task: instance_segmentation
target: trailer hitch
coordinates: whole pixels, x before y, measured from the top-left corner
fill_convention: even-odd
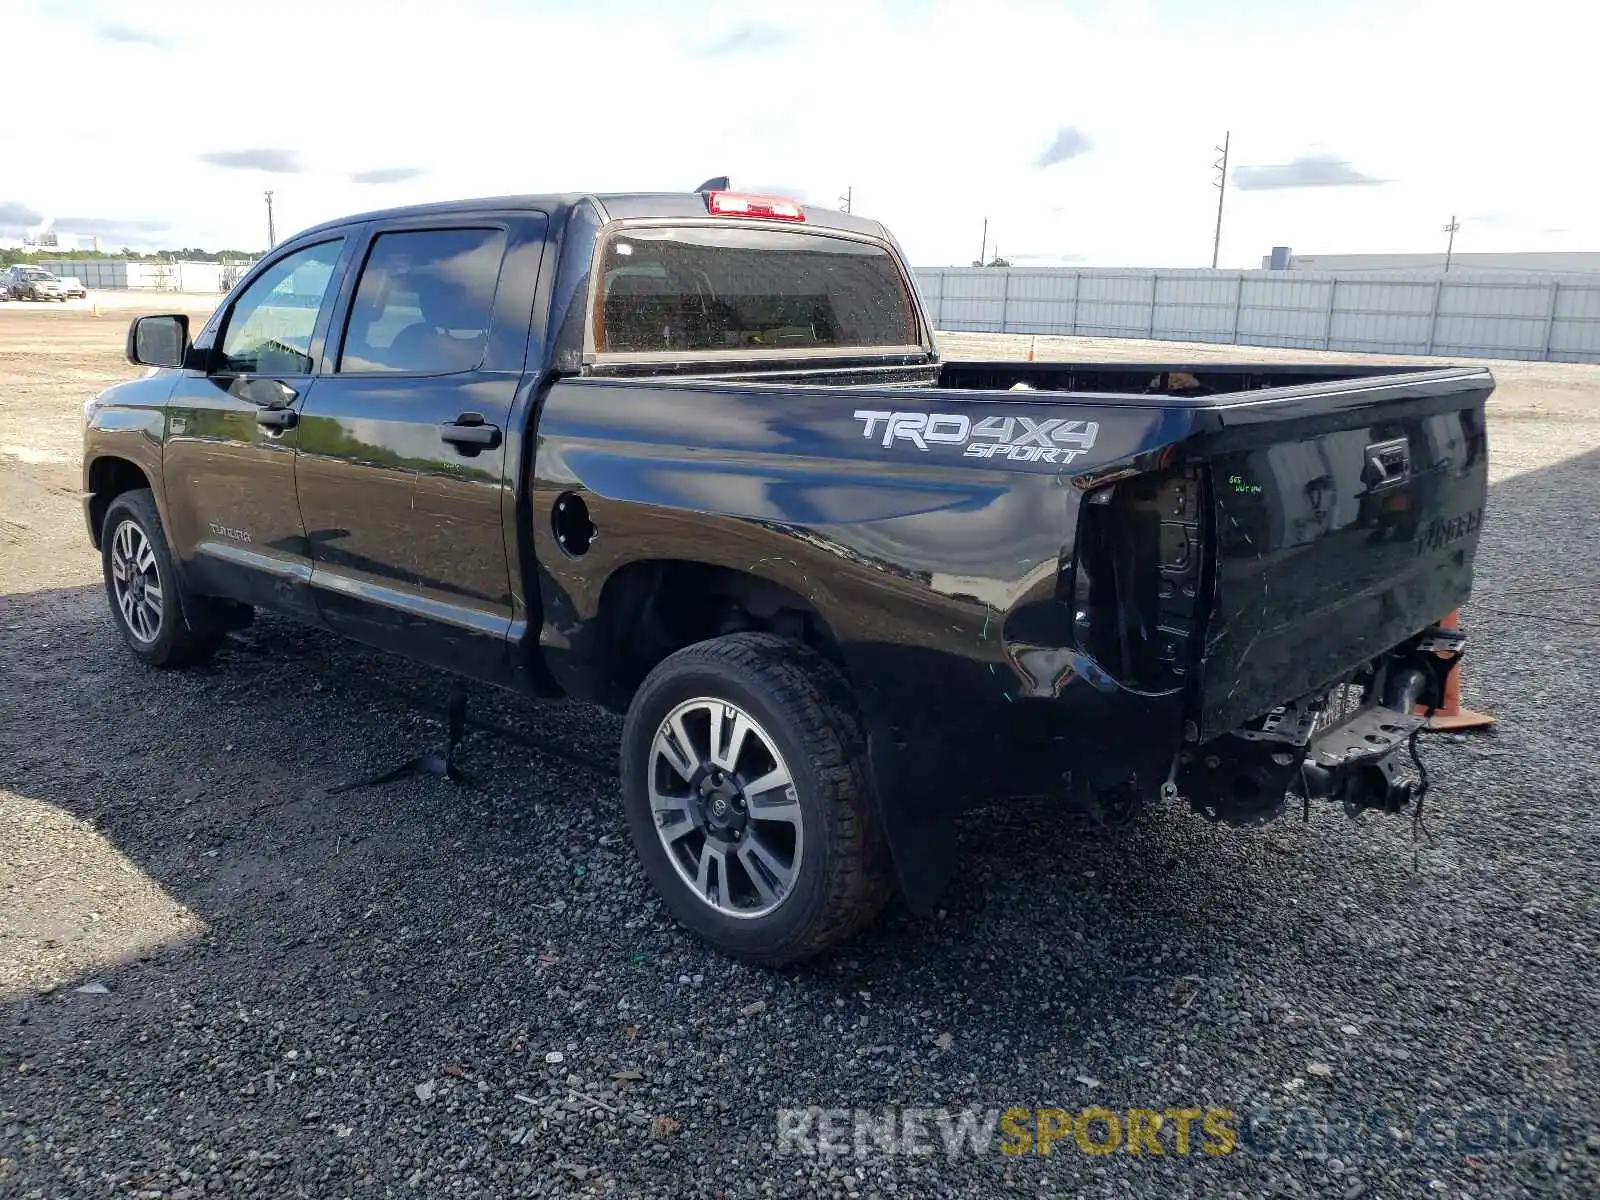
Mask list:
[[[1381,664],[1359,690],[1347,684],[1282,706],[1252,725],[1180,753],[1172,789],[1188,797],[1191,807],[1212,821],[1234,825],[1261,824],[1278,818],[1291,794],[1303,800],[1308,815],[1311,800],[1338,801],[1350,817],[1373,811],[1395,814],[1419,807],[1428,787],[1414,740],[1427,719],[1417,708],[1425,699],[1430,709],[1439,687],[1432,662],[1418,654]],[[1401,779],[1401,765],[1407,752],[1418,767],[1420,784]],[[1459,647],[1459,642],[1444,646],[1429,638],[1429,630],[1420,649],[1432,654]]]
[[[1418,702],[1435,683],[1429,671],[1412,663],[1390,669],[1383,678],[1382,702],[1358,709],[1352,716],[1310,738],[1300,772],[1300,793],[1306,800],[1329,799],[1340,801],[1347,816],[1355,817],[1370,809],[1392,814],[1407,810],[1418,795],[1412,783],[1398,778],[1402,755],[1408,751],[1416,758],[1414,738],[1427,719],[1416,711]]]
[[[1370,809],[1395,815],[1409,808],[1414,797],[1414,785],[1397,777],[1402,750],[1395,749],[1375,757],[1329,769],[1308,760],[1302,764],[1300,794],[1307,800],[1335,800],[1341,803],[1346,816],[1355,817]]]

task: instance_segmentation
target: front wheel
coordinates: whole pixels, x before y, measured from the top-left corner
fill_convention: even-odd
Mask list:
[[[624,804],[633,844],[651,881],[679,922],[728,955],[778,965],[817,955],[839,944],[876,916],[889,896],[892,873],[873,804],[863,735],[844,680],[829,662],[803,645],[770,635],[745,633],[700,643],[673,654],[650,673],[633,700],[624,726],[622,762]]]
[[[110,503],[102,529],[101,546],[105,584],[113,615],[126,642],[140,660],[157,667],[182,667],[207,658],[221,645],[221,636],[195,634],[186,623],[181,582],[169,551],[152,492],[142,489],[123,493]]]

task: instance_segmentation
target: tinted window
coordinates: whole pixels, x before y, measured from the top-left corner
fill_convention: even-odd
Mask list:
[[[490,325],[493,301],[506,240],[503,230],[453,229],[383,234],[376,238],[358,283],[339,366],[341,372],[399,372],[437,374],[470,370],[481,364]]]
[[[781,351],[810,348],[903,346],[917,343],[911,302],[893,257],[882,247],[840,238],[783,230],[696,227],[631,229],[609,238],[603,254],[596,348],[609,352],[732,351]]]
[[[311,338],[341,251],[342,238],[301,249],[268,267],[241,295],[229,315],[216,369],[223,372],[277,375],[310,374],[314,366],[310,353]]]

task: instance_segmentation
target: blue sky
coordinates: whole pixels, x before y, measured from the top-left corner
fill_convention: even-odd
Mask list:
[[[262,190],[275,190],[279,235],[343,213],[425,200],[550,190],[687,189],[715,173],[829,206],[853,187],[856,211],[886,221],[922,266],[971,261],[988,217],[991,247],[1017,261],[1121,265],[1208,265],[1215,212],[1211,149],[1231,129],[1234,153],[1221,265],[1254,266],[1274,243],[1312,252],[1436,250],[1451,214],[1461,217],[1458,250],[1600,249],[1599,169],[1589,153],[1590,59],[1600,17],[1570,0],[1077,0],[817,0],[803,5],[629,0],[162,0],[12,0],[5,21],[11,66],[29,52],[74,82],[56,95],[0,98],[0,240],[47,223],[112,244],[258,247],[265,241]]]

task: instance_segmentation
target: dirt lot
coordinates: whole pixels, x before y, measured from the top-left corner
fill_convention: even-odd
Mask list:
[[[437,741],[440,678],[267,617],[199,672],[144,671],[117,643],[78,506],[81,403],[130,370],[119,355],[129,313],[10,304],[0,316],[0,1196],[887,1195],[1576,1196],[1599,1194],[1600,760],[1594,508],[1600,493],[1600,368],[1506,364],[1492,407],[1493,492],[1470,627],[1469,702],[1501,717],[1494,734],[1424,744],[1435,782],[1423,844],[1404,821],[1351,823],[1330,810],[1249,833],[1215,829],[1168,807],[1107,831],[1035,806],[1005,806],[965,827],[961,872],[940,913],[923,921],[897,909],[842,956],[813,968],[763,973],[712,956],[671,926],[631,861],[611,772],[618,724],[601,713],[475,692],[474,712],[524,736],[475,733],[465,755],[479,787],[416,779],[337,795],[330,788]],[[774,1154],[777,1108],[894,1105],[1232,1109],[1266,1114],[1259,1140],[1228,1155],[1084,1155],[1069,1138],[1048,1156],[806,1158]],[[1218,350],[1041,338],[1040,357],[1174,359]],[[1334,1146],[1295,1112],[1373,1117],[1389,1145]],[[1014,356],[1027,340],[955,335],[951,354]],[[1531,1149],[1504,1136],[1506,1117],[1544,1127]],[[1499,1114],[1471,1140],[1456,1119],[1469,1110]],[[1307,357],[1228,347],[1221,357]]]

